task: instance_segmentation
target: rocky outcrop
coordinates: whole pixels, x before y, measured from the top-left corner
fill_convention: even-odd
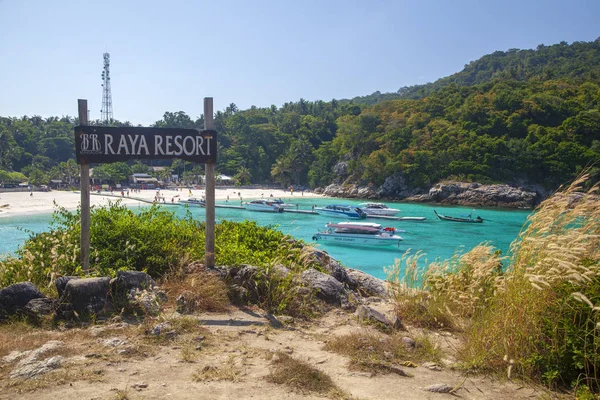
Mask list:
[[[352,198],[369,199],[374,199],[378,197],[376,192],[373,187],[361,187],[355,184],[345,185],[335,184],[331,184],[325,188],[322,192],[323,195],[334,197]]]
[[[342,297],[345,296],[343,285],[337,280],[330,275],[318,271],[312,268],[310,268],[302,273],[302,279],[310,289],[314,290],[317,297],[329,304],[339,306],[343,302]]]
[[[323,188],[317,188],[315,192],[334,197],[365,199],[379,199],[402,200],[417,202],[430,202],[468,206],[507,207],[514,208],[534,208],[539,202],[549,194],[542,189],[538,188],[531,190],[506,184],[483,185],[478,183],[448,182],[438,183],[428,191],[418,188],[410,188],[402,174],[398,173],[387,178],[377,190],[374,186],[361,186],[354,184],[341,184],[335,183]]]
[[[491,206],[521,208],[532,208],[539,202],[537,194],[534,192],[504,184],[498,185],[483,185],[476,183],[448,182],[439,183],[430,189],[428,196],[430,201],[445,204],[453,204],[469,206]]]

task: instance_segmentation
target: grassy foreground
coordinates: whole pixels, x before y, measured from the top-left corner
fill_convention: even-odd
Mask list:
[[[490,246],[484,243],[465,254],[443,262],[430,264],[425,272],[419,273],[416,268],[419,254],[405,258],[389,271],[391,280],[395,283],[396,312],[414,324],[423,326],[450,329],[464,332],[464,344],[459,351],[459,356],[465,367],[481,371],[501,373],[509,377],[517,377],[542,381],[551,387],[571,387],[583,392],[600,390],[600,275],[600,204],[598,183],[587,190],[582,189],[585,184],[588,188],[587,176],[583,176],[568,187],[546,200],[530,217],[511,247],[512,255],[506,268],[502,268],[502,257]]]

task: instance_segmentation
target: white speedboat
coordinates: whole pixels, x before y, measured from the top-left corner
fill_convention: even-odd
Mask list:
[[[183,199],[179,200],[179,203],[184,204],[186,204],[190,206],[197,206],[204,207],[206,206],[205,199],[189,198],[186,200]]]
[[[380,203],[362,203],[357,206],[363,210],[366,214],[371,215],[394,216],[401,211],[398,209],[391,208],[384,204]]]
[[[319,214],[324,216],[341,218],[358,219],[363,219],[367,217],[366,213],[359,208],[354,206],[346,205],[328,205],[324,207],[315,207],[314,210]]]
[[[276,204],[281,208],[285,209],[290,208],[296,208],[296,204],[286,203],[280,198],[278,199],[269,200],[273,203]]]
[[[395,233],[398,231],[392,227],[383,227],[379,224],[364,222],[341,222],[339,223],[327,223],[325,232],[318,232],[313,236],[313,240],[318,241],[323,241],[327,243],[345,244],[352,245],[362,245],[385,246],[394,245],[398,247],[403,238]]]
[[[283,208],[271,201],[266,200],[254,200],[247,202],[243,203],[246,209],[252,211],[273,212],[283,212]]]

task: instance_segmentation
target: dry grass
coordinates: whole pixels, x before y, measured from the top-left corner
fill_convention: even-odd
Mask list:
[[[476,365],[504,369],[509,373],[530,376],[541,376],[549,383],[555,383],[568,374],[561,365],[561,357],[581,359],[565,369],[577,370],[577,364],[583,376],[597,380],[596,366],[600,366],[597,342],[600,338],[596,328],[600,309],[600,205],[598,183],[585,192],[580,189],[588,177],[584,175],[567,188],[544,201],[528,221],[518,238],[511,246],[512,256],[509,270],[497,281],[493,301],[486,315],[474,323],[469,335],[463,358]],[[569,347],[576,342],[582,346],[578,349],[572,349],[579,354],[570,354]]]
[[[235,357],[230,356],[226,362],[219,366],[211,365],[206,365],[195,372],[192,377],[194,381],[223,381],[238,382],[242,373],[242,369],[235,361]]]
[[[287,386],[296,391],[303,393],[312,392],[335,397],[345,397],[343,393],[334,383],[328,375],[306,363],[281,352],[278,352],[273,355],[271,372],[266,378],[266,380],[273,383]]]
[[[484,244],[444,262],[431,264],[424,272],[418,273],[416,266],[419,255],[407,256],[389,271],[389,277],[395,285],[396,310],[405,320],[424,326],[459,326],[465,329],[466,343],[458,354],[467,366],[508,375],[541,379],[551,385],[578,385],[582,383],[600,391],[600,323],[600,203],[598,183],[591,185],[584,174],[572,184],[546,200],[531,214],[518,237],[511,246],[512,257],[506,270],[502,270],[501,259],[490,245]],[[582,189],[584,185],[591,188],[586,191]]]
[[[349,368],[369,372],[389,372],[392,365],[413,367],[418,363],[426,361],[439,362],[442,354],[440,348],[425,336],[415,338],[416,345],[414,349],[407,347],[402,338],[403,334],[386,335],[364,331],[366,332],[357,332],[333,338],[325,345],[325,350],[332,351],[350,358]]]
[[[104,370],[97,368],[83,368],[80,366],[73,366],[71,367],[61,368],[55,371],[42,375],[35,379],[18,379],[2,380],[5,382],[0,386],[1,392],[13,392],[16,394],[20,393],[36,391],[41,389],[63,385],[77,381],[86,381],[90,383],[100,382],[104,380]]]
[[[175,307],[175,301],[181,294],[185,299],[185,306],[180,309],[180,312],[186,313],[205,312],[222,312],[227,311],[230,307],[230,302],[228,296],[228,290],[226,284],[213,274],[204,271],[200,271],[190,274],[177,274],[168,279],[162,284],[168,295],[169,301],[168,305]]]

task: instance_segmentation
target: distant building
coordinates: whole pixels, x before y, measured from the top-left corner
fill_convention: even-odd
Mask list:
[[[129,182],[133,185],[158,185],[158,179],[148,174],[142,173],[133,173],[129,178]]]

